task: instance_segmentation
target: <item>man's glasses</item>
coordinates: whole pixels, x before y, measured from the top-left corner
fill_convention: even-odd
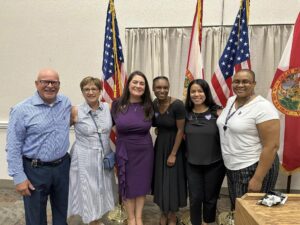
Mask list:
[[[84,88],[81,90],[85,93],[89,93],[91,91],[93,93],[95,93],[99,91],[99,89],[95,88]]]
[[[54,87],[58,87],[60,85],[60,81],[48,80],[39,80],[39,83],[43,86],[45,87],[49,85],[50,84]]]
[[[245,85],[249,85],[253,83],[252,81],[248,80],[233,80],[232,83],[234,85],[241,85],[239,84]]]

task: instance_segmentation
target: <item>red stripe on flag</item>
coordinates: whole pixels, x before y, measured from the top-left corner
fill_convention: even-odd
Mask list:
[[[191,35],[189,46],[188,59],[186,69],[188,70],[189,63],[190,61],[191,53],[191,49],[193,40],[194,34],[196,28],[195,27],[197,16],[197,7],[196,5],[196,10],[194,15],[193,24]]]
[[[242,68],[241,64],[236,64],[234,67],[236,72],[242,69]]]
[[[230,91],[230,96],[233,96],[232,85],[232,77],[228,78],[227,77],[226,82],[227,86]]]
[[[300,138],[299,140],[300,134],[300,128],[299,130],[300,122],[300,118],[298,117],[293,117],[285,115],[285,126],[284,141],[282,166],[288,171],[292,171],[300,167],[300,151],[299,153],[300,147]]]
[[[293,39],[291,51],[290,64],[290,68],[300,67],[300,12],[299,14],[295,24],[294,29]]]
[[[272,82],[271,87],[272,89],[274,85],[278,78],[283,72],[282,70],[278,69],[277,69]]]
[[[223,107],[224,106],[226,105],[227,99],[223,92],[222,88],[219,82],[215,73],[214,73],[212,78],[211,83],[219,99],[219,100]]]
[[[107,94],[108,95],[109,95],[111,99],[115,99],[113,98],[114,94],[114,93],[111,87],[107,82],[108,81],[104,80],[104,89]]]
[[[248,68],[251,69],[251,63],[250,59],[247,60]]]

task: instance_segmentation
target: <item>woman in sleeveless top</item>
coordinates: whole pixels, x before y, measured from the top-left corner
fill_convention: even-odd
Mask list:
[[[103,157],[110,151],[109,139],[112,123],[109,106],[107,103],[100,102],[99,99],[102,89],[101,81],[97,78],[87,77],[81,81],[80,86],[83,95],[85,99],[84,103],[78,106],[73,107],[72,112],[72,122],[74,125],[76,139],[71,150],[71,163],[70,174],[69,195],[68,216],[75,215],[81,216],[83,222],[92,225],[100,224],[99,219],[107,212],[114,208],[115,199],[113,193],[113,188],[115,183],[113,170],[106,170],[103,166]],[[99,138],[101,138],[102,144],[100,142]]]

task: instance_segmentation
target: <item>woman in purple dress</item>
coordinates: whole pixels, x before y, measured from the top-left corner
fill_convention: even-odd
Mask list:
[[[117,135],[116,148],[116,156],[118,169],[119,189],[119,193],[123,200],[128,216],[128,225],[142,225],[142,212],[144,205],[146,194],[150,193],[153,168],[153,163],[154,153],[152,139],[149,131],[151,127],[153,114],[153,109],[149,86],[145,75],[139,71],[136,71],[130,74],[122,95],[119,99],[113,102],[112,109],[112,115]]]

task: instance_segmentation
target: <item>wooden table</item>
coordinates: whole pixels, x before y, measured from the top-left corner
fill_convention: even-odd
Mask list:
[[[280,205],[269,207],[261,205],[256,204],[258,200],[262,198],[265,195],[261,193],[246,193],[242,198],[237,198],[236,203],[235,221],[235,225],[293,225],[300,224],[300,194],[288,194],[288,199],[284,205]]]

